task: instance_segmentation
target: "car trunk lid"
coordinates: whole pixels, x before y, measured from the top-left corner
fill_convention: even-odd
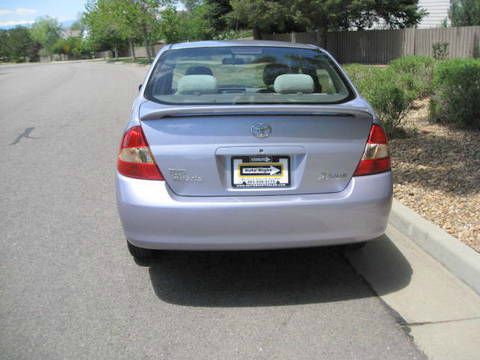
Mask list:
[[[315,194],[340,192],[347,186],[363,153],[372,122],[372,115],[366,110],[344,106],[255,105],[225,106],[163,107],[150,103],[141,109],[141,124],[153,155],[169,186],[176,194],[186,196],[237,196],[246,195]],[[258,133],[258,128],[267,130],[263,135]]]

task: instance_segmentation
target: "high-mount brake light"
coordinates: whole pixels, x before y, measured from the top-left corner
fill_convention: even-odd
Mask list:
[[[134,178],[150,180],[165,180],[155,162],[144,134],[141,126],[134,126],[126,131],[123,137],[118,155],[117,166],[119,173],[125,176]]]
[[[367,143],[362,157],[353,176],[361,176],[379,173],[387,171],[391,169],[391,164],[388,145],[387,137],[382,127],[374,123],[371,128]]]

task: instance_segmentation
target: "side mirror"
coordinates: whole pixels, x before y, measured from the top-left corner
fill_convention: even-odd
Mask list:
[[[142,88],[142,84],[139,84],[138,86],[138,90],[139,92]]]

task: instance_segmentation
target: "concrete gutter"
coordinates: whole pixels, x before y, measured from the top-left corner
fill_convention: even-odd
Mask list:
[[[480,294],[480,254],[475,251],[452,236],[436,225],[428,221],[398,201],[394,199],[389,221],[394,227],[418,245],[425,251],[442,264],[454,275]]]

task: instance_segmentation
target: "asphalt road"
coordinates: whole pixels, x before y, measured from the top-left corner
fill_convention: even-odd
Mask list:
[[[138,266],[128,254],[115,206],[113,173],[121,132],[127,120],[132,99],[146,71],[144,67],[89,62],[83,63],[14,66],[0,67],[0,345],[0,358],[5,359],[389,359],[422,359],[423,355],[418,351],[394,315],[379,299],[338,250],[330,248],[287,251],[219,253],[168,253],[148,266]],[[402,283],[393,283],[387,291],[395,291]]]

